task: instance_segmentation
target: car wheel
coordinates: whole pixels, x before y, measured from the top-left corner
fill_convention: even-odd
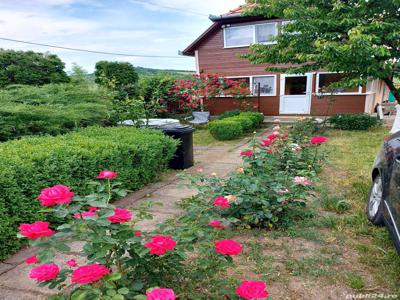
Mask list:
[[[367,215],[369,220],[375,225],[382,225],[383,223],[383,186],[382,177],[378,174],[374,179],[373,183],[370,190],[368,203],[367,210]]]

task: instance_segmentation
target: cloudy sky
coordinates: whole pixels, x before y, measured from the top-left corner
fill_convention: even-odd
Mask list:
[[[244,3],[245,0],[69,0],[0,0],[0,38],[5,38],[100,51],[135,54],[156,55],[177,55],[178,50],[182,50],[203,32],[211,23],[208,19],[209,14],[219,14],[224,13]],[[128,61],[137,66],[156,68],[195,70],[194,59],[190,58],[133,58],[75,52],[21,44],[7,41],[0,40],[0,48],[21,50],[48,51],[59,55],[69,68],[73,62],[83,67],[88,71],[93,71],[95,63],[100,60],[119,60]]]

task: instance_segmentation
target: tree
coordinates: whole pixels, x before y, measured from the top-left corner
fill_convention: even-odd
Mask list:
[[[17,51],[0,49],[0,86],[2,87],[13,84],[42,85],[52,83],[60,83],[69,82],[69,78],[64,70],[65,65],[58,56],[47,53],[39,53],[31,51]]]
[[[125,62],[118,62],[100,61],[96,63],[95,70],[95,82],[99,84],[104,86],[111,87],[109,83],[112,83],[112,88],[116,90],[119,94],[120,98],[130,97],[131,98],[137,96],[139,91],[138,86],[138,81],[139,77],[132,64]]]
[[[400,0],[265,0],[248,0],[248,10],[245,14],[286,19],[291,21],[281,27],[281,32],[276,39],[277,43],[273,45],[251,45],[251,53],[243,56],[253,63],[258,64],[264,63],[277,65],[282,63],[288,66],[268,67],[266,70],[291,73],[302,73],[324,69],[333,72],[343,72],[342,82],[335,84],[349,87],[364,84],[370,79],[382,79],[387,85],[397,100],[400,102],[400,91],[394,86],[394,78],[399,76],[400,44]]]
[[[82,67],[75,63],[73,63],[70,75],[71,83],[76,84],[82,84],[87,83],[87,75],[88,75],[87,71],[82,68]]]

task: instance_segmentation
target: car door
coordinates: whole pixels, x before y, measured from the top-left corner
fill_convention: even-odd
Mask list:
[[[400,241],[400,177],[400,134],[395,134],[387,143],[386,147],[388,164],[388,172],[387,177],[389,181],[388,188],[388,192],[384,202],[387,212],[385,212],[385,219],[389,221],[392,230]]]

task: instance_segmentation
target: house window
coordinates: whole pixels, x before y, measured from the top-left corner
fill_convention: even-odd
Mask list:
[[[224,32],[225,36],[225,47],[233,47],[248,46],[253,43],[254,35],[253,31],[255,27],[251,26],[241,26],[239,27],[235,27],[225,28]]]
[[[317,81],[316,90],[317,94],[330,94],[331,91],[326,90],[330,85],[340,81],[343,77],[343,74],[339,73],[318,73],[317,76]],[[363,87],[359,86],[358,87],[348,88],[342,87],[336,88],[333,92],[333,94],[357,94],[362,93],[362,88]]]
[[[260,96],[275,96],[276,94],[276,77],[277,76],[274,75],[270,76],[258,76],[252,77],[252,94],[254,95],[258,95],[258,87],[260,87]]]
[[[264,44],[269,44],[276,43],[272,40],[278,35],[278,29],[277,22],[273,22],[271,23],[267,23],[251,25],[242,26],[228,27],[224,28],[224,44],[225,48],[240,47],[246,47],[252,44],[257,44],[255,43]]]
[[[256,43],[263,44],[269,44],[274,43],[276,42],[272,40],[277,36],[278,32],[277,23],[268,23],[264,24],[258,25],[255,26],[256,34]]]

